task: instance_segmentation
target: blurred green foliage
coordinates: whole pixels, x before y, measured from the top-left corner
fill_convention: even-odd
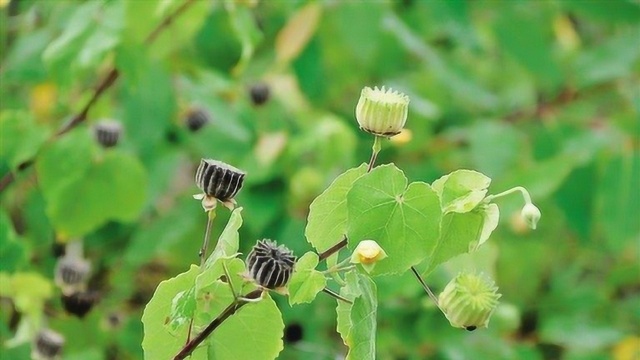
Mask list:
[[[214,157],[247,171],[246,184],[236,201],[244,207],[240,249],[246,252],[257,238],[276,238],[300,255],[311,249],[305,239],[305,224],[310,202],[342,172],[368,160],[371,138],[358,130],[353,113],[360,89],[366,85],[390,85],[412,97],[406,132],[384,145],[378,163],[393,162],[405,171],[409,181],[431,181],[460,168],[475,169],[493,178],[489,193],[497,193],[519,184],[528,188],[544,216],[536,231],[531,233],[518,218],[521,202],[517,197],[501,199],[502,224],[479,252],[457,258],[432,272],[427,280],[438,291],[462,268],[480,269],[494,277],[504,297],[488,329],[469,333],[452,328],[410,275],[378,280],[377,357],[381,359],[636,359],[640,350],[640,6],[635,0],[463,1],[196,1],[147,46],[144,41],[160,21],[183,3],[179,0],[46,1],[0,0],[0,100],[0,174],[16,172],[16,180],[1,194],[0,225],[0,336],[3,358],[28,359],[30,344],[8,347],[19,335],[19,317],[44,308],[50,326],[69,338],[64,359],[142,359],[142,310],[160,281],[187,270],[196,260],[206,220],[199,203],[192,199],[194,170],[201,157]],[[312,303],[289,307],[285,298],[274,296],[288,329],[303,329],[299,342],[287,329],[282,359],[332,359],[347,352],[338,335],[334,300],[321,295]],[[85,319],[75,319],[62,310],[58,290],[50,291],[55,263],[54,244],[83,237],[87,256],[93,263],[91,287],[102,291],[102,300]],[[47,140],[90,100],[98,82],[115,65],[121,77],[90,110],[86,123],[57,139]],[[105,117],[122,121],[125,133],[116,149],[105,151],[92,142],[89,127]],[[190,132],[184,123],[187,110],[196,105],[211,113],[212,121],[198,132]],[[262,106],[252,105],[248,89],[255,83],[268,83],[272,98]],[[219,210],[213,237],[217,237],[230,214]],[[35,156],[35,167],[22,165]],[[366,298],[356,304],[366,311]]]

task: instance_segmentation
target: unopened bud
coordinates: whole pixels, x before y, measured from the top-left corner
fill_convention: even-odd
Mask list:
[[[408,113],[409,97],[402,93],[388,89],[388,91],[383,85],[382,89],[365,87],[362,91],[360,98],[356,107],[356,118],[359,124],[360,128],[375,135],[384,136],[392,136],[400,133],[406,121]]]
[[[498,304],[498,299],[502,296],[496,292],[498,290],[493,281],[482,276],[473,274],[460,274],[450,282],[439,296],[438,301],[439,306],[442,310],[452,326],[466,329],[472,331],[479,327],[487,327],[491,315]]]
[[[537,224],[541,217],[541,213],[539,209],[532,203],[528,203],[521,209],[521,216],[530,228],[536,230]]]

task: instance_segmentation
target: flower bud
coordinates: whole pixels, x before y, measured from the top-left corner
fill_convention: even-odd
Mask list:
[[[382,89],[365,87],[362,91],[360,98],[356,107],[356,118],[359,124],[360,128],[375,135],[384,136],[392,136],[400,133],[407,119],[409,99],[407,95],[388,89],[388,91],[383,85]]]
[[[270,89],[267,83],[258,83],[251,86],[250,91],[250,96],[253,104],[258,106],[262,105],[269,100],[270,96]]]
[[[532,203],[528,203],[521,209],[521,216],[530,228],[535,230],[538,222],[541,217],[541,213],[539,209]]]
[[[78,291],[68,295],[63,294],[61,299],[63,306],[67,312],[76,316],[82,318],[87,314],[99,299],[99,293],[95,291]]]
[[[473,274],[459,274],[457,277],[450,281],[438,298],[438,305],[442,310],[452,326],[466,329],[472,331],[479,327],[487,327],[491,315],[498,304],[498,299],[502,296],[496,292],[498,289],[494,282],[482,276]]]
[[[247,267],[250,275],[258,285],[270,289],[274,289],[284,287],[288,282],[291,276],[296,259],[292,252],[283,245],[278,246],[275,242],[268,239],[258,240],[247,258]]]
[[[115,121],[105,120],[98,123],[94,126],[94,133],[97,140],[103,147],[107,148],[115,146],[118,142],[120,136],[122,132],[122,127],[120,123]]]
[[[361,264],[367,271],[371,271],[376,263],[381,260],[387,257],[386,253],[375,240],[364,240],[359,242],[352,254],[350,262],[356,264]]]
[[[207,197],[212,197],[224,202],[232,199],[242,187],[245,174],[244,172],[232,166],[222,162],[210,159],[202,159],[196,172],[195,179],[197,186],[204,192]]]
[[[199,108],[193,108],[188,111],[186,117],[185,122],[187,126],[190,131],[195,132],[199,130],[211,121],[211,118],[209,114],[205,109]]]
[[[62,289],[64,293],[70,293],[81,289],[85,286],[91,267],[89,262],[80,258],[66,255],[59,259],[56,265],[55,272],[55,281]]]
[[[60,334],[52,330],[46,329],[39,332],[35,340],[35,343],[32,352],[32,359],[41,360],[48,360],[59,359],[65,342],[64,337]]]

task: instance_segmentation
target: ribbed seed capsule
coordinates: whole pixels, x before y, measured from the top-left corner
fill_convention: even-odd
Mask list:
[[[253,104],[258,105],[262,105],[269,100],[270,96],[270,90],[269,86],[265,83],[258,83],[251,86],[250,91],[250,96]]]
[[[32,358],[38,360],[49,360],[58,359],[61,354],[65,341],[62,335],[52,330],[46,329],[41,331],[40,331],[36,338],[34,347],[32,353]]]
[[[296,259],[291,250],[282,245],[278,246],[274,241],[268,239],[258,240],[247,258],[247,266],[251,277],[255,280],[257,284],[269,289],[279,288],[285,286],[288,282],[291,276]]]
[[[480,327],[487,327],[490,317],[498,304],[498,300],[501,296],[493,281],[481,275],[462,273],[450,281],[438,298],[438,305],[442,310],[452,326],[467,329],[465,330],[472,331]]]
[[[86,281],[90,271],[90,263],[79,258],[64,256],[58,260],[56,267],[55,276],[56,281],[61,287],[70,286],[74,286],[82,284]]]
[[[186,120],[186,124],[190,131],[195,132],[202,128],[204,126],[211,121],[211,117],[208,112],[204,109],[200,108],[193,108],[187,113]]]
[[[99,299],[99,294],[95,291],[79,291],[73,293],[69,295],[62,295],[62,303],[64,307],[67,312],[81,318],[85,316],[91,309]]]
[[[202,159],[196,173],[195,180],[197,185],[207,196],[212,197],[224,202],[233,198],[238,193],[242,186],[245,174],[244,172],[232,166],[222,162],[210,159]]]
[[[98,123],[94,126],[94,130],[95,136],[97,140],[103,147],[107,148],[115,146],[118,142],[120,136],[122,132],[122,127],[120,123],[113,121],[106,120]]]

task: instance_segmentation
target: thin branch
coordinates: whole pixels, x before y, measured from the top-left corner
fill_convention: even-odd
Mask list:
[[[321,261],[326,259],[339,251],[347,245],[347,239],[345,235],[342,240],[338,243],[325,251],[319,254],[319,261]]]
[[[327,294],[336,299],[340,301],[342,301],[349,304],[353,304],[353,302],[351,300],[347,299],[335,292],[326,287],[325,286],[322,291]]]
[[[119,77],[119,71],[114,67],[109,70],[105,77],[96,85],[92,96],[82,109],[68,122],[63,125],[51,138],[51,141],[70,131],[77,126],[85,121],[90,110],[104,93],[108,89],[114,84]],[[196,0],[185,0],[183,4],[179,6],[176,10],[163,19],[152,31],[145,40],[145,44],[148,45],[155,41],[160,34]],[[15,181],[17,175],[12,171],[10,171],[0,178],[0,193],[2,193],[9,185]],[[36,158],[30,158],[18,166],[18,171],[22,171],[32,166]]]
[[[241,298],[238,298],[226,308],[218,317],[211,321],[204,330],[187,343],[177,355],[172,360],[182,360],[189,356],[207,337],[227,319],[238,311],[243,305],[249,303]],[[247,294],[244,298],[249,299],[258,299],[262,294],[263,290],[259,289]]]
[[[422,277],[414,266],[412,266],[411,269],[414,274],[417,278],[420,283],[429,296],[438,308],[444,313],[444,312],[440,306],[438,300],[437,296],[435,295],[426,283]]]

